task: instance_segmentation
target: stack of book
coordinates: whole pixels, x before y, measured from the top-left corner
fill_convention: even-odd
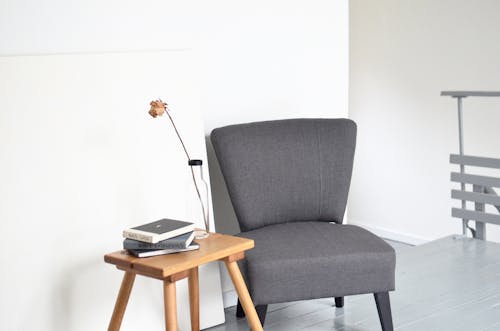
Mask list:
[[[136,257],[147,257],[174,253],[194,250],[199,249],[199,245],[193,241],[194,237],[194,224],[189,222],[167,219],[162,219],[157,221],[130,228],[123,231],[123,237],[126,238],[123,243],[123,248]]]

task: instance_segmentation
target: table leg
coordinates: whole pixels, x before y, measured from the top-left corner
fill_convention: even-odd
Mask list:
[[[189,273],[188,284],[189,288],[190,306],[191,328],[192,331],[200,331],[199,318],[199,284],[198,271],[198,267],[190,269]]]
[[[108,331],[118,331],[120,328],[124,314],[126,308],[133,285],[135,278],[135,274],[130,272],[125,272],[119,292],[115,305],[113,313],[111,320],[109,324]]]
[[[263,331],[263,329],[250,296],[247,288],[236,261],[225,260],[225,263],[237,292],[239,299],[247,318],[249,324],[252,331]]]
[[[165,279],[163,284],[164,292],[164,307],[165,313],[166,331],[177,331],[177,317],[176,294],[176,283],[169,280]]]

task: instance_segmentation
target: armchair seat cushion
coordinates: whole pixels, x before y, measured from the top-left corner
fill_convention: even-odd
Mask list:
[[[240,263],[251,294],[254,304],[266,304],[325,297],[338,297],[348,295],[389,291],[394,290],[395,253],[393,248],[374,234],[357,226],[322,222],[294,222],[271,225],[241,233],[240,236],[255,240],[255,248],[246,252],[246,259]]]

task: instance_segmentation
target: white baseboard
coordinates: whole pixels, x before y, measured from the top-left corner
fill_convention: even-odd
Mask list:
[[[229,289],[231,290],[227,290],[222,293],[223,298],[223,302],[224,308],[226,308],[234,306],[238,303],[237,302],[238,297],[235,289]]]
[[[356,225],[366,229],[380,237],[391,240],[412,245],[418,245],[426,243],[432,240],[431,239],[419,237],[414,235],[405,233],[397,232],[383,228],[378,227],[364,224],[360,222],[353,221],[349,221],[348,224]]]

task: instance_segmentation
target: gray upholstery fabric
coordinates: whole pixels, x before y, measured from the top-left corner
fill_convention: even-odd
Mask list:
[[[294,119],[253,123],[229,126],[213,130],[211,137],[224,177],[242,232],[273,224],[296,221],[333,221],[341,224],[345,208],[351,176],[356,136],[356,126],[353,121],[346,119]]]
[[[242,271],[244,272],[251,296],[255,304],[265,304],[324,297],[334,297],[364,293],[384,292],[394,290],[395,253],[392,247],[373,234],[357,226],[333,224],[325,222],[296,222],[273,225],[243,233],[239,236],[254,239],[255,248],[246,252],[246,259],[242,261]]]
[[[356,126],[353,121],[345,119],[296,119],[253,123],[225,127],[213,130],[211,137],[242,232],[241,236],[254,239],[256,247],[246,253],[246,259],[239,263],[255,304],[266,304],[315,298],[390,291],[394,289],[395,254],[393,249],[381,239],[367,231],[355,226],[341,224],[347,199],[351,176],[356,138]]]

